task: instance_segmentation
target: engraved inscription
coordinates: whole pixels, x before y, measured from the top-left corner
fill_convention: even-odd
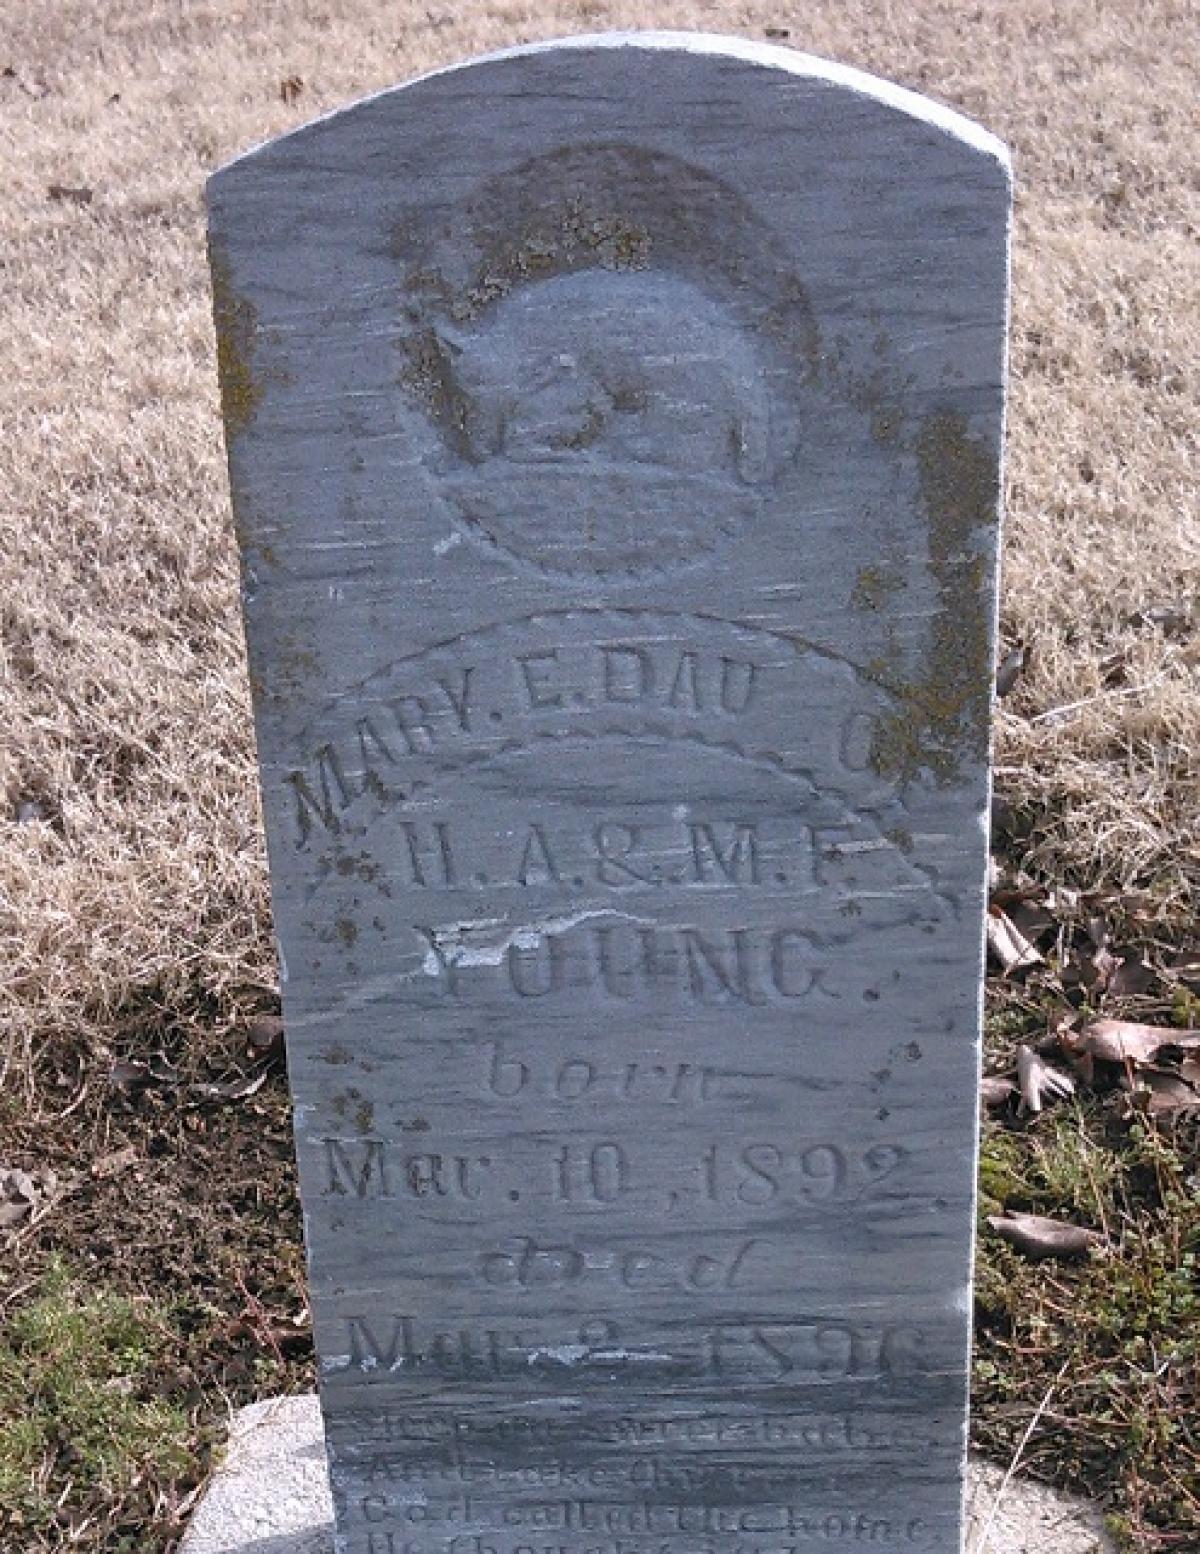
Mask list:
[[[833,1544],[887,1550],[924,1539],[928,1523],[919,1516],[882,1517],[872,1511],[816,1508],[764,1499],[743,1505],[697,1505],[632,1499],[619,1504],[596,1500],[528,1501],[500,1508],[476,1496],[395,1505],[386,1495],[367,1494],[358,1503],[359,1514],[373,1529],[368,1535],[367,1554],[672,1554],[705,1554],[721,1545],[736,1554],[798,1554],[801,1549]],[[484,1519],[498,1530],[484,1536],[452,1529],[476,1526]],[[513,1541],[572,1535],[587,1535],[588,1542]],[[732,1544],[697,1541],[733,1536],[741,1540]],[[764,1543],[752,1541],[763,1537],[788,1540]],[[399,1523],[397,1530],[381,1530],[389,1522]]]
[[[586,822],[558,813],[536,820],[518,812],[501,828],[491,816],[465,819],[398,818],[388,875],[366,856],[338,855],[337,872],[362,878],[384,893],[397,887],[417,890],[578,888],[599,887],[615,893],[671,886],[700,893],[755,889],[765,892],[828,890],[839,897],[921,894],[933,888],[930,872],[913,860],[913,840],[896,814],[838,814],[827,804],[828,817],[788,812],[747,820],[694,812],[690,805],[647,804],[636,820],[598,817]]]
[[[691,648],[666,648],[652,643],[600,642],[582,658],[578,648],[569,651],[565,646],[548,646],[516,656],[524,711],[531,712],[591,705],[616,707],[657,706],[676,712],[742,714],[750,708],[764,667],[751,661]]]
[[[382,1375],[401,1371],[467,1377],[528,1375],[533,1372],[593,1371],[602,1376],[633,1369],[639,1374],[698,1378],[785,1379],[804,1384],[841,1379],[867,1382],[920,1374],[926,1370],[926,1338],[920,1328],[906,1324],[872,1325],[834,1321],[700,1322],[687,1334],[676,1331],[669,1347],[658,1346],[647,1323],[634,1343],[623,1338],[620,1324],[606,1318],[589,1319],[575,1328],[527,1325],[511,1326],[458,1325],[441,1329],[414,1315],[396,1315],[388,1319],[363,1314],[345,1318],[345,1353],[324,1363],[328,1371],[352,1370]]]
[[[570,1423],[569,1437],[590,1452],[578,1462],[566,1463],[553,1453],[565,1435],[563,1423],[514,1409],[482,1416],[447,1410],[400,1410],[386,1406],[347,1409],[355,1430],[376,1455],[391,1450],[411,1475],[468,1484],[508,1483],[533,1488],[618,1486],[699,1488],[727,1475],[735,1487],[792,1471],[791,1452],[838,1452],[906,1446],[921,1425],[907,1421],[899,1427],[885,1414],[797,1412],[785,1406],[766,1412],[751,1409],[734,1414],[692,1409],[682,1412],[657,1412],[651,1404],[635,1414],[602,1410]],[[523,1455],[511,1463],[497,1463],[485,1450],[496,1443],[515,1448]],[[605,1448],[602,1459],[590,1454],[595,1447]],[[631,1448],[629,1456],[613,1452],[620,1447]],[[752,1447],[749,1458],[734,1454]],[[708,1447],[723,1448],[719,1454],[708,1454]]]
[[[628,1290],[680,1290],[696,1292],[733,1290],[758,1244],[754,1237],[737,1241],[721,1252],[693,1251],[671,1254],[645,1248],[619,1252],[581,1250],[575,1245],[540,1244],[531,1237],[518,1237],[507,1248],[483,1253],[478,1269],[486,1283],[498,1288],[523,1289],[559,1289],[579,1284],[608,1285]]]
[[[671,1538],[681,1534],[786,1532],[802,1548],[813,1539],[890,1546],[894,1540],[915,1541],[925,1533],[925,1521],[910,1512],[900,1518],[878,1506],[872,1511],[850,1511],[827,1491],[812,1491],[813,1473],[868,1455],[882,1463],[898,1452],[938,1446],[916,1418],[898,1416],[779,1411],[732,1416],[705,1412],[656,1417],[652,1409],[633,1416],[598,1411],[569,1424],[519,1412],[479,1417],[444,1411],[404,1413],[385,1407],[348,1414],[359,1441],[363,1491],[356,1508],[372,1529],[397,1528],[396,1537],[424,1539],[430,1549],[469,1542],[462,1529],[485,1526],[487,1547],[567,1549],[574,1543],[510,1544],[513,1538],[655,1531],[657,1549],[672,1547]]]
[[[558,731],[553,715],[567,711],[575,721],[634,714],[665,716],[674,724],[739,719],[751,710],[770,666],[755,659],[743,645],[726,652],[708,646],[612,639],[570,644],[552,643],[474,662],[448,662],[444,668],[416,662],[412,671],[371,698],[370,708],[343,723],[344,731],[317,744],[306,766],[288,771],[297,842],[305,843],[315,830],[338,834],[344,812],[362,795],[402,801],[421,781],[420,757],[485,758],[517,732],[533,732],[546,723]]]
[[[493,1178],[489,1173],[493,1162],[489,1156],[425,1151],[398,1151],[378,1138],[350,1140],[327,1138],[322,1141],[325,1154],[327,1196],[388,1199],[400,1196],[467,1203],[483,1198]]]
[[[825,958],[813,937],[799,926],[704,929],[688,925],[655,926],[614,913],[586,913],[557,932],[550,925],[538,931],[505,931],[498,940],[490,923],[479,941],[468,924],[413,925],[426,948],[425,971],[451,997],[464,997],[479,979],[504,986],[520,999],[535,1000],[592,990],[607,1000],[626,1002],[649,995],[702,1004],[742,1003],[761,1007],[775,1002],[837,997],[826,982]]]
[[[927,1523],[920,1517],[885,1518],[871,1512],[850,1510],[811,1511],[807,1506],[760,1506],[740,1513],[736,1508],[697,1508],[659,1504],[629,1507],[628,1519],[616,1515],[611,1507],[585,1503],[541,1513],[563,1518],[557,1525],[510,1527],[501,1532],[409,1536],[412,1526],[440,1521],[439,1508],[415,1505],[408,1530],[369,1530],[363,1554],[677,1554],[714,1554],[719,1546],[736,1554],[803,1554],[803,1550],[833,1546],[887,1550],[920,1542],[927,1538]],[[487,1508],[466,1501],[446,1511],[446,1524],[475,1525]],[[587,1536],[587,1542],[531,1542],[514,1540],[562,1535],[567,1529]],[[364,1520],[384,1520],[381,1503],[365,1496],[360,1508]],[[722,1544],[698,1540],[722,1537]],[[671,1541],[674,1536],[686,1539],[681,1545]],[[764,1536],[780,1541],[753,1541]]]
[[[577,1056],[560,1058],[524,1049],[519,1050],[491,1041],[483,1046],[482,1094],[507,1100],[519,1095],[563,1101],[601,1101],[656,1102],[685,1107],[726,1100],[749,1093],[754,1087],[778,1085],[777,1075],[680,1061],[669,1064],[633,1060],[613,1066],[593,1058]]]
[[[564,1141],[543,1135],[501,1153],[424,1147],[415,1151],[382,1137],[343,1138],[330,1136],[321,1140],[323,1193],[328,1197],[364,1200],[422,1200],[426,1214],[459,1205],[540,1202],[593,1212],[616,1208],[670,1216],[689,1205],[703,1204],[731,1211],[816,1209],[850,1203],[869,1203],[909,1157],[903,1145],[887,1140],[853,1146],[815,1140],[687,1139],[666,1161],[644,1141],[577,1137]]]
[[[877,721],[899,705],[885,675],[799,637],[712,616],[633,608],[575,609],[543,613],[468,633],[384,667],[338,698],[309,727],[303,761],[283,771],[284,797],[295,845],[366,830],[372,804],[386,810],[445,782],[445,774],[555,742],[646,739],[691,745],[813,789],[814,774],[824,771],[848,787],[872,785],[871,744]],[[817,725],[807,715],[804,750],[788,756],[778,748],[775,732],[794,723],[800,706],[815,697],[829,712]]]

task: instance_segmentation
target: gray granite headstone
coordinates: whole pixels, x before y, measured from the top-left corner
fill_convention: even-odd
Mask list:
[[[960,1543],[1009,187],[1004,149],[973,125],[919,97],[797,53],[702,37],[642,34],[527,48],[436,74],[318,121],[229,165],[210,184],[215,310],[256,711],[323,1401],[344,1554],[773,1554],[867,1547],[893,1554],[956,1554]]]

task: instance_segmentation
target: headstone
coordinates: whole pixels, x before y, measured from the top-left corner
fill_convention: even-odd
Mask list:
[[[865,1547],[893,1554],[958,1554],[961,1529],[1009,184],[1004,149],[975,126],[907,91],[788,51],[705,37],[643,34],[526,48],[432,75],[300,129],[219,171],[211,185],[214,290],[326,1427],[343,1554],[774,1554]]]

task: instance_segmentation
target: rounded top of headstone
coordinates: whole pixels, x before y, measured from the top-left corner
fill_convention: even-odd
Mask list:
[[[440,83],[453,90],[456,76],[530,60],[627,51],[651,51],[685,58],[721,60],[761,67],[764,71],[870,99],[904,117],[925,124],[998,163],[1009,175],[1010,157],[1005,144],[975,121],[932,99],[864,71],[794,49],[729,35],[686,31],[650,30],[577,35],[528,43],[434,69],[397,86],[370,95],[237,156],[215,171],[209,181],[211,186],[236,173],[245,161],[268,156],[299,138],[321,133],[332,122],[398,94]]]
[[[320,434],[337,453],[309,471],[329,514],[331,555],[345,545],[384,563],[416,524],[442,572],[482,557],[497,578],[536,597],[545,579],[594,600],[621,583],[639,589],[666,575],[694,588],[716,567],[766,571],[775,542],[798,543],[832,595],[857,598],[849,545],[823,538],[834,523],[846,540],[892,545],[893,519],[927,476],[920,459],[941,425],[934,414],[961,379],[960,358],[992,338],[974,325],[978,274],[963,256],[1003,257],[1009,198],[1003,147],[971,122],[904,89],[791,50],[701,34],[643,32],[572,38],[510,50],[438,71],[313,122],[224,168],[211,183],[215,306],[232,451],[273,437],[281,472],[305,462],[302,443]],[[925,401],[908,392],[917,344],[930,373]],[[949,469],[957,447],[951,434],[925,463]],[[937,531],[930,545],[956,554],[956,534]],[[942,277],[964,269],[971,281],[948,292]]]

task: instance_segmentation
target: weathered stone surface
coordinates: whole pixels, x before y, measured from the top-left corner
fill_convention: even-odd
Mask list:
[[[802,56],[725,41],[644,35],[526,49],[432,76],[311,125],[223,169],[211,186],[215,299],[312,1278],[333,1481],[344,1554],[771,1554],[841,1545],[951,1554],[960,1542],[1008,190],[1003,150],[980,130],[918,98]]]
[[[324,1468],[324,1449],[318,1400],[314,1396],[273,1399],[244,1409],[234,1419],[229,1452],[197,1509],[179,1554],[334,1554],[331,1498]],[[1003,1472],[994,1465],[973,1459],[968,1470],[966,1554],[1116,1554],[1099,1508],[1026,1479],[1013,1478],[1005,1486]]]

